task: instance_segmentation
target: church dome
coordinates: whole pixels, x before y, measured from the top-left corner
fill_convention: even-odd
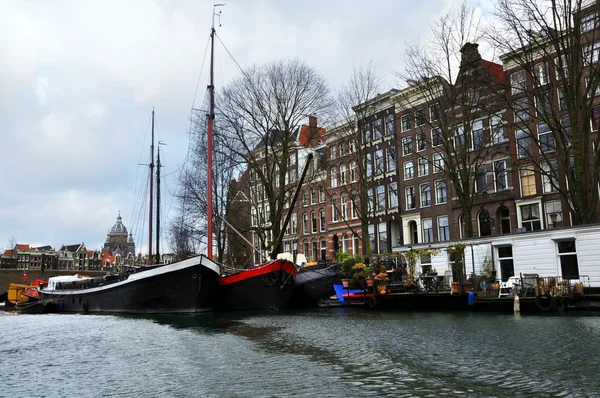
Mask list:
[[[123,225],[121,216],[120,215],[117,217],[117,221],[113,226],[110,231],[109,235],[123,235],[127,236],[128,234],[126,227]]]

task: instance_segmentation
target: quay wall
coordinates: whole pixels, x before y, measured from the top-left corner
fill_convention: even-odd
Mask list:
[[[107,273],[103,271],[86,271],[64,270],[47,270],[42,273],[41,270],[37,270],[29,269],[31,270],[26,270],[29,284],[36,279],[47,279],[52,276],[74,275],[78,273],[83,275],[95,277],[106,275]],[[24,270],[14,269],[0,269],[0,294],[7,291],[10,283],[22,283]]]

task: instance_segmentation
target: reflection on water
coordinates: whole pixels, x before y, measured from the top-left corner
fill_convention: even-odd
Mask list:
[[[315,311],[185,316],[93,316],[76,315],[0,316],[4,336],[0,351],[0,392],[27,393],[39,392],[40,385],[48,389],[42,396],[286,396],[290,395],[317,396],[598,396],[600,389],[597,340],[600,336],[600,316],[521,316],[469,313],[378,312],[353,309],[313,310]]]

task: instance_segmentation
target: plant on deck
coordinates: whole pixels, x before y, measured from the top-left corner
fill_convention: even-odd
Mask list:
[[[411,249],[405,253],[407,261],[407,276],[404,282],[404,286],[416,285],[415,277],[417,260],[423,255],[429,255],[434,256],[439,253],[439,249]]]
[[[352,269],[354,265],[363,261],[361,256],[357,254],[353,256],[347,253],[343,252],[336,252],[336,262],[340,265],[340,269],[339,273],[342,279],[352,279]]]

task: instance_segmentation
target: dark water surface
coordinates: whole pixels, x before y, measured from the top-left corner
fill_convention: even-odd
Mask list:
[[[0,397],[103,397],[107,396],[158,397],[260,397],[279,396],[344,397],[349,396],[432,397],[443,396],[510,397],[515,396],[600,397],[600,315],[538,316],[520,316],[472,313],[377,312],[358,309],[327,309],[314,311],[218,315],[141,317],[84,315],[13,315],[0,312]]]

